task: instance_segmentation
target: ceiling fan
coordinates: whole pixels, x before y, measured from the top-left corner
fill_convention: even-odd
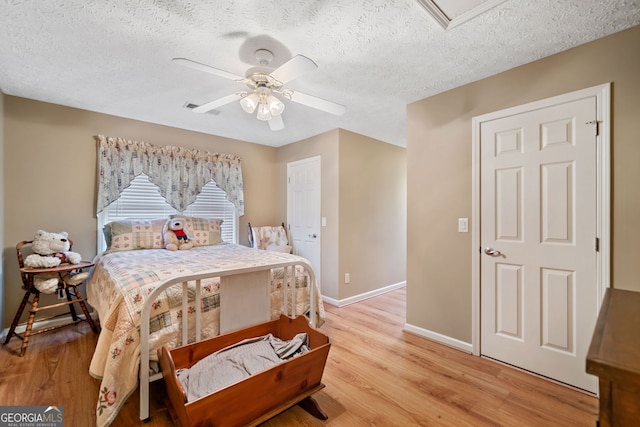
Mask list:
[[[345,112],[345,106],[300,92],[284,88],[284,85],[305,73],[317,68],[317,64],[312,60],[302,55],[297,55],[276,69],[268,67],[273,57],[272,52],[266,49],[258,49],[254,54],[260,66],[249,68],[246,72],[244,77],[184,58],[173,58],[174,63],[246,84],[250,91],[239,91],[193,108],[195,113],[204,113],[235,101],[239,99],[242,109],[251,115],[257,110],[257,119],[267,121],[271,130],[279,130],[284,129],[284,123],[281,115],[285,108],[285,104],[276,95],[288,100],[339,116]]]

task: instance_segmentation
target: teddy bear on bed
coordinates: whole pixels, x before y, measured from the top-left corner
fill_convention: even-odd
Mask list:
[[[32,253],[25,258],[24,263],[25,267],[40,268],[47,268],[56,267],[63,263],[76,264],[80,263],[82,258],[79,253],[70,251],[70,243],[67,232],[55,233],[38,230],[33,239],[31,246]],[[47,293],[53,293],[58,289],[59,277],[57,273],[34,274],[34,285],[40,292]],[[76,285],[82,282],[88,277],[88,273],[84,272],[70,272],[65,274],[64,279],[68,284]]]
[[[163,228],[163,233],[165,248],[172,251],[179,250],[185,250],[193,248],[193,239],[189,230],[188,229],[185,219],[180,217],[176,217],[168,219]]]

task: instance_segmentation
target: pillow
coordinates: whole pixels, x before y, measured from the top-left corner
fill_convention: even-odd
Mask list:
[[[171,219],[177,217],[184,218],[187,227],[191,232],[195,246],[201,246],[216,245],[222,243],[221,232],[221,225],[224,221],[221,219],[213,219],[187,216],[175,214],[177,215],[171,215]]]
[[[167,220],[165,217],[160,219],[142,220],[135,219],[114,221],[107,224],[104,229],[105,239],[107,243],[107,249],[113,251],[121,251],[143,249],[164,249],[163,232],[163,227]]]
[[[263,226],[259,227],[252,227],[252,232],[256,248],[268,250],[269,246],[283,247],[289,245],[285,229],[281,226]]]

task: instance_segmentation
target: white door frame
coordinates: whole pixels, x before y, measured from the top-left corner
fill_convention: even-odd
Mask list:
[[[471,218],[472,240],[471,250],[472,258],[472,353],[477,356],[481,355],[480,269],[481,245],[480,222],[480,127],[483,122],[547,107],[558,104],[596,96],[597,119],[594,125],[594,132],[598,131],[597,144],[597,234],[599,238],[599,250],[596,255],[597,259],[597,268],[598,310],[606,289],[610,286],[610,147],[610,83],[596,86],[522,105],[478,116],[472,119],[472,214]]]

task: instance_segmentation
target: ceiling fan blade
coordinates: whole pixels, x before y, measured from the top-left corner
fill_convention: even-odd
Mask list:
[[[237,81],[241,81],[245,78],[226,71],[222,70],[200,63],[188,59],[182,58],[173,58],[171,61],[177,64],[208,73],[232,80]]]
[[[277,69],[270,73],[271,77],[282,83],[283,85],[295,79],[300,76],[317,68],[317,64],[312,60],[302,55],[296,55]]]
[[[295,91],[287,91],[289,92],[287,97],[292,101],[298,103],[330,113],[336,115],[342,115],[346,110],[345,106],[310,95]]]
[[[282,118],[281,115],[277,115],[279,116],[274,116],[268,121],[270,129],[273,131],[276,131],[284,129],[284,123]]]
[[[199,106],[192,109],[192,111],[198,113],[205,113],[219,107],[240,99],[243,97],[243,92],[238,92],[215,100]]]

